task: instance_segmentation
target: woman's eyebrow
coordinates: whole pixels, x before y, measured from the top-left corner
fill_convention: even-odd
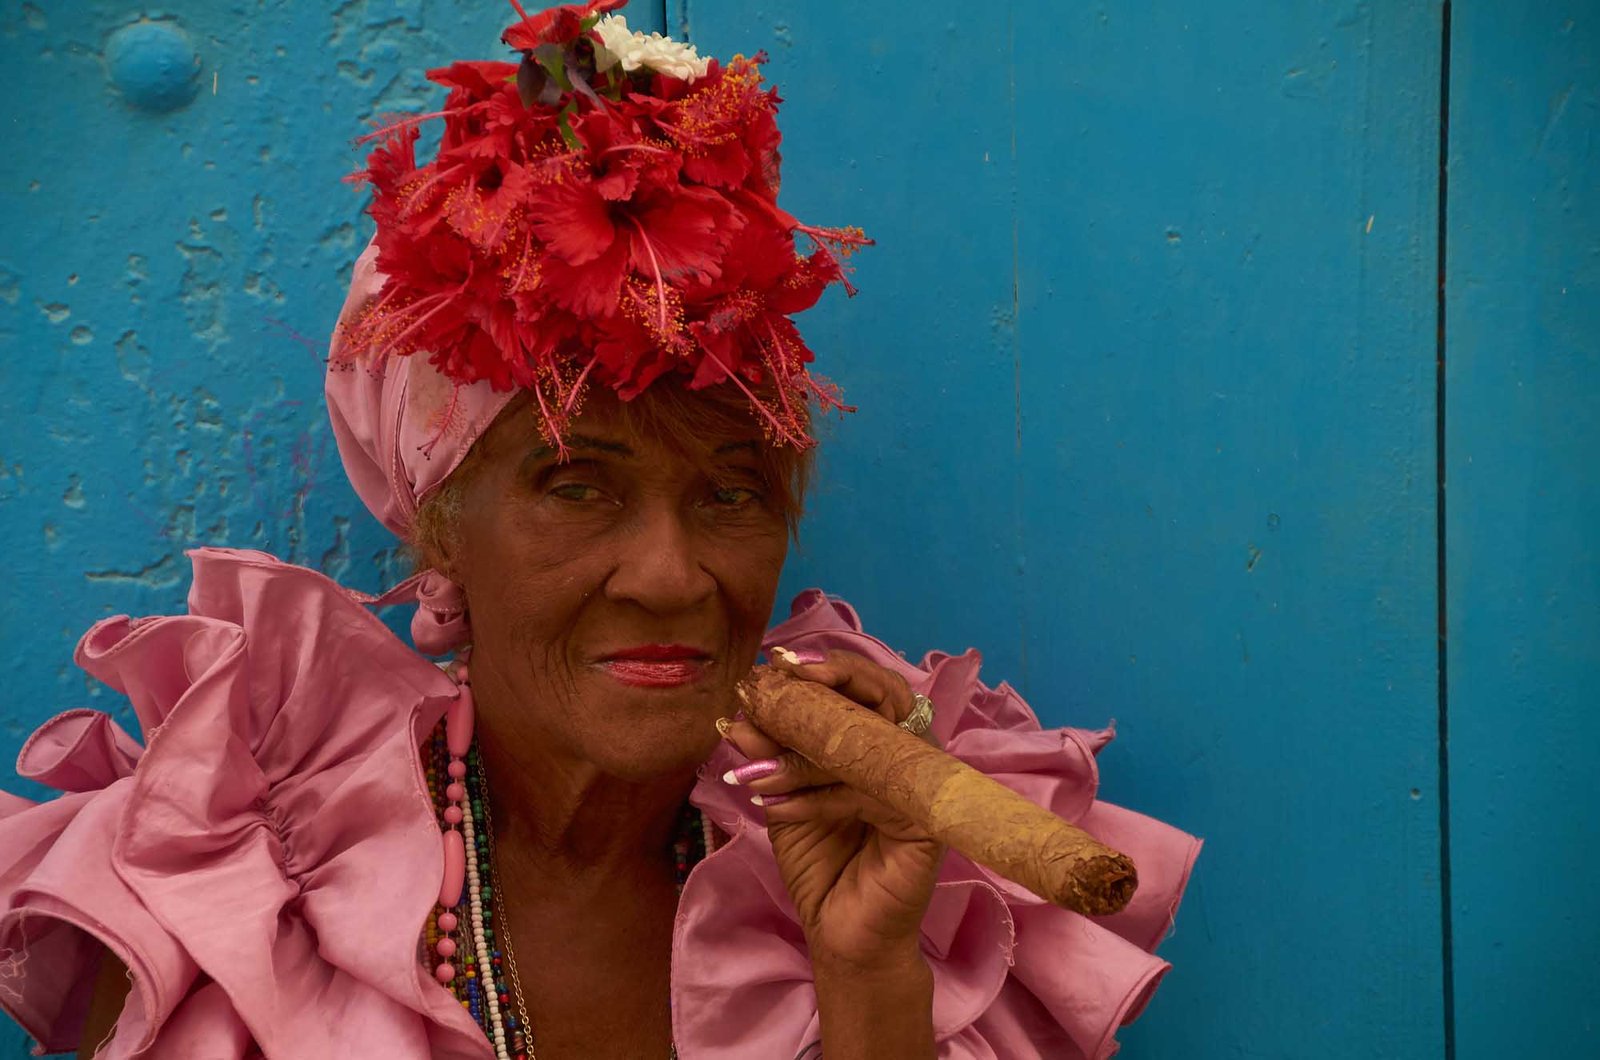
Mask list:
[[[739,441],[727,443],[718,447],[715,451],[715,455],[722,455],[743,450],[749,451],[753,453],[758,451],[758,447],[756,441]]]
[[[632,457],[636,455],[632,449],[622,443],[606,439],[583,435],[571,435],[564,439],[566,447],[569,451],[576,450],[597,451],[625,457]],[[542,459],[556,454],[556,448],[549,445],[541,445],[530,454],[531,458]]]

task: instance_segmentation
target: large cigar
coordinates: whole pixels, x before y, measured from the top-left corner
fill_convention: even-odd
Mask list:
[[[1055,904],[1091,916],[1109,915],[1126,907],[1138,885],[1133,861],[1071,824],[955,758],[826,687],[760,665],[746,681],[746,716],[767,735],[797,752],[853,788],[884,803],[963,855]]]

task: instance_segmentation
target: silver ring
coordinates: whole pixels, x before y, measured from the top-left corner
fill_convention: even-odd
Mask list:
[[[934,704],[928,697],[920,693],[913,693],[913,708],[909,716],[903,721],[899,723],[899,727],[917,736],[921,736],[928,731],[932,724],[934,713]]]

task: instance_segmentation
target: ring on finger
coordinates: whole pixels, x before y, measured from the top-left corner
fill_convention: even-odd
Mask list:
[[[928,697],[921,693],[912,693],[913,708],[908,717],[899,723],[899,727],[917,736],[923,735],[931,726],[934,714],[934,705]]]

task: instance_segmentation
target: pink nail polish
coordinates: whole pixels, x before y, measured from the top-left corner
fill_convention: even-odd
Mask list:
[[[790,800],[791,796],[783,794],[771,794],[769,795],[753,795],[751,801],[753,805],[764,807],[774,806]]]
[[[780,770],[781,764],[778,759],[759,759],[727,771],[722,778],[726,783],[743,785],[772,776]]]
[[[825,653],[809,650],[794,651],[783,647],[774,647],[770,653],[772,657],[782,661],[789,665],[795,666],[816,664],[825,661],[826,657]]]

